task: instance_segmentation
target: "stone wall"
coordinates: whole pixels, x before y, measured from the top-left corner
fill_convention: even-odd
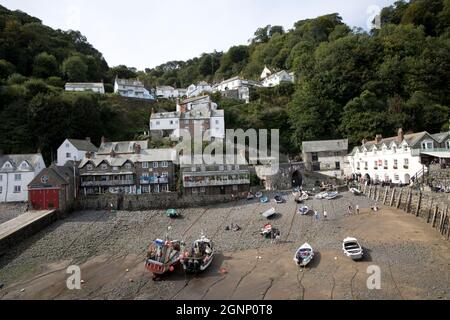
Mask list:
[[[450,169],[446,168],[444,169],[438,164],[434,165],[430,165],[429,167],[428,176],[428,180],[430,184],[434,187],[446,187],[450,186]]]
[[[373,200],[385,205],[400,209],[408,213],[424,219],[431,227],[436,229],[448,240],[450,236],[449,226],[450,228],[449,203],[450,203],[446,197],[440,197],[437,195],[430,192],[423,192],[414,190],[410,188],[395,188],[376,186],[361,186],[363,193]]]
[[[82,197],[78,199],[77,206],[77,210],[104,210],[108,209],[129,211],[152,210],[175,208],[201,207],[202,206],[230,202],[239,199],[245,199],[247,195],[247,192],[236,195],[201,195],[199,194],[191,196],[186,195],[181,196],[177,193],[164,193],[156,194],[134,195],[118,195],[108,194]]]

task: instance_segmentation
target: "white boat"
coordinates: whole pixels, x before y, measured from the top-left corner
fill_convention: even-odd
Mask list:
[[[255,198],[255,195],[251,192],[250,191],[247,195],[247,200],[251,200]]]
[[[350,192],[354,194],[355,195],[361,195],[362,193],[362,191],[356,188],[350,188]]]
[[[324,191],[326,192],[317,193],[319,194],[315,195],[315,198],[318,199],[324,199],[328,194],[328,192]]]
[[[284,200],[282,196],[281,195],[277,195],[274,197],[274,201],[278,204],[280,204],[284,203]]]
[[[276,214],[276,212],[275,208],[272,208],[268,210],[261,214],[264,216],[262,217],[269,218]]]
[[[260,234],[266,238],[271,239],[279,239],[280,235],[281,237],[281,232],[276,228],[275,228],[270,224],[266,224],[261,230]]]
[[[311,262],[314,257],[314,252],[312,247],[307,243],[304,243],[296,252],[293,261],[299,266],[305,267]]]
[[[260,198],[264,195],[263,194],[262,192],[258,192],[255,194],[256,198]]]
[[[186,273],[198,273],[206,270],[211,264],[214,258],[214,247],[213,242],[202,234],[201,238],[195,241],[194,242],[191,249],[184,252],[181,256],[180,261]]]
[[[344,253],[347,257],[349,257],[354,260],[358,260],[362,259],[363,255],[363,250],[357,239],[352,237],[348,237],[343,240],[343,244],[342,246]]]
[[[326,196],[325,195],[325,199],[329,200],[336,199],[334,198],[338,197],[339,193],[335,191],[333,192],[328,192]]]
[[[307,215],[309,211],[310,211],[308,206],[303,206],[298,208],[298,213],[301,215]]]

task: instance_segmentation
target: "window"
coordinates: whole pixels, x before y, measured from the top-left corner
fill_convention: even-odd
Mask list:
[[[399,181],[399,176],[400,175],[396,174],[395,173],[394,178],[395,181]]]
[[[3,189],[2,185],[1,187],[0,185],[0,195],[2,193]]]
[[[407,169],[409,168],[409,159],[404,159],[404,168]]]
[[[142,168],[147,169],[149,167],[149,163],[147,162],[143,162],[142,164]]]
[[[167,168],[168,166],[168,162],[167,161],[163,161],[162,163],[161,161],[161,167],[163,168]]]
[[[421,147],[422,145],[422,149],[426,150],[429,149],[433,149],[434,147],[434,145],[432,141],[424,141],[423,143],[422,141]]]
[[[215,120],[216,125],[219,125],[219,120]]]
[[[340,170],[341,166],[340,167],[340,162],[335,162],[336,170]]]
[[[446,141],[446,145],[445,143],[447,149],[450,149],[450,140]]]
[[[365,170],[368,170],[368,162],[365,162]]]
[[[21,174],[15,174],[15,176],[14,180],[17,181],[21,181]]]
[[[394,164],[393,168],[396,169],[398,168],[398,160],[396,159],[394,159]]]
[[[3,179],[3,175],[0,175],[0,181],[4,180]]]
[[[201,193],[205,193],[206,191],[205,187],[201,187],[200,190]]]
[[[374,164],[374,169],[377,170],[378,168],[378,161],[375,161]]]
[[[65,145],[66,148],[69,148],[70,146],[69,142],[68,144],[67,142]]]
[[[236,165],[235,168],[236,171],[239,171],[240,170],[240,166],[238,165]]]
[[[170,122],[170,125],[173,125],[174,123],[174,121],[172,119]]]
[[[157,162],[153,162],[153,168],[158,168],[159,167],[159,163]]]
[[[384,160],[384,169],[388,169],[388,160]]]
[[[159,126],[160,125],[160,121],[156,121],[156,126]]]
[[[395,146],[392,148],[394,154],[395,152],[396,154],[397,148]]]
[[[113,171],[119,171],[119,167],[115,166],[113,167]]]
[[[87,170],[90,171],[94,170],[93,169],[93,165],[92,164],[88,164],[87,166]]]
[[[312,160],[313,162],[317,162],[318,160],[318,153],[312,153]]]
[[[21,186],[14,186],[14,193],[20,193],[21,191]]]
[[[71,158],[71,153],[66,153],[66,158]]]
[[[228,171],[232,171],[233,170],[233,166],[231,165],[227,165],[227,169]]]
[[[360,170],[360,162],[357,162],[357,170]]]
[[[102,170],[107,170],[108,168],[107,164],[102,164],[101,167]]]
[[[196,172],[196,167],[191,167],[191,171],[194,172]]]
[[[219,171],[224,171],[224,166],[222,165],[220,166],[219,167]]]

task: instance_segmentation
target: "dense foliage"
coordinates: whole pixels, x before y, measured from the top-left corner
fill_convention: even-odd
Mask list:
[[[409,2],[399,1],[382,11],[382,28],[366,32],[348,27],[337,13],[297,22],[290,31],[278,26],[268,26],[258,29],[248,44],[232,47],[226,52],[204,53],[199,57],[186,61],[171,61],[155,68],[142,71],[123,65],[109,68],[101,53],[94,49],[79,32],[55,30],[45,26],[39,20],[19,11],[10,11],[0,5],[0,148],[7,152],[33,152],[40,148],[48,160],[65,137],[82,138],[89,136],[97,143],[102,135],[118,140],[130,139],[143,134],[147,129],[151,107],[157,110],[169,110],[174,107],[172,102],[159,103],[152,105],[146,102],[131,102],[112,95],[74,94],[64,93],[63,89],[65,81],[105,81],[106,90],[112,92],[112,82],[116,76],[127,78],[139,77],[148,88],[160,85],[184,87],[202,80],[212,82],[238,75],[257,80],[265,65],[278,69],[287,69],[295,72],[297,84],[257,90],[253,94],[251,103],[247,104],[215,95],[214,99],[225,109],[227,128],[281,128],[281,149],[293,155],[298,154],[303,140],[348,137],[353,145],[380,132],[383,136],[393,135],[398,127],[413,131],[427,130],[433,132],[447,128],[450,110],[450,0],[413,0]]]

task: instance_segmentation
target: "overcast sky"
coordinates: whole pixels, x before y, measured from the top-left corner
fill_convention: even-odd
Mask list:
[[[42,20],[44,24],[64,30],[72,29],[80,31],[96,49],[102,52],[110,66],[125,64],[142,70],[147,67],[153,67],[171,60],[185,60],[198,56],[204,52],[225,51],[233,45],[246,44],[257,28],[267,25],[282,25],[287,29],[291,28],[296,21],[334,12],[340,13],[346,24],[367,29],[367,24],[373,16],[377,6],[381,8],[393,4],[396,0],[220,0],[129,0],[125,1],[111,0],[0,0],[0,4],[12,10],[19,9]]]

